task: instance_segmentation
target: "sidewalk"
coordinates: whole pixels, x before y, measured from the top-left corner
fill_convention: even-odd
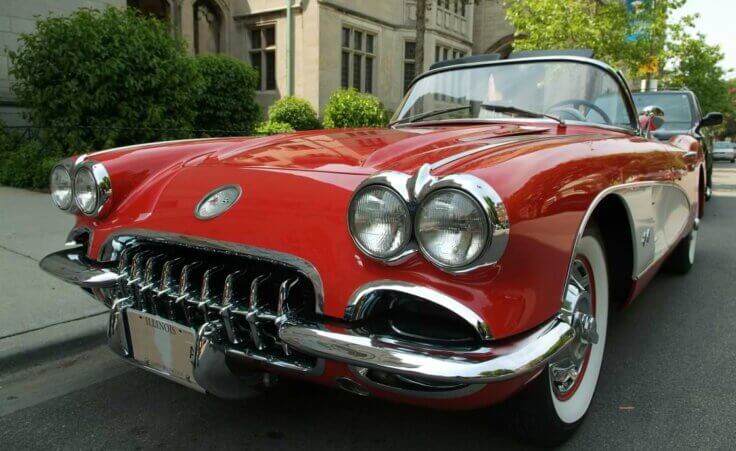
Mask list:
[[[106,309],[76,287],[66,284],[43,272],[38,266],[38,262],[47,254],[63,248],[66,237],[74,222],[73,216],[63,213],[52,205],[49,195],[0,186],[0,361],[9,356],[33,351],[58,344],[60,340],[77,341],[82,338],[101,334],[104,330]]]

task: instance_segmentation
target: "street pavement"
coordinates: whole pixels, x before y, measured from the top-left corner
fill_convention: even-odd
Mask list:
[[[137,449],[168,448],[191,449],[349,449],[353,450],[458,449],[523,449],[503,430],[503,408],[468,412],[441,412],[357,397],[344,392],[288,381],[251,400],[232,402],[207,397],[120,362],[105,347],[92,339],[65,352],[41,353],[0,366],[0,449]],[[685,277],[660,274],[631,307],[612,315],[606,353],[598,390],[585,423],[564,449],[735,449],[736,441],[736,257],[736,165],[725,163],[715,169],[715,192],[701,224],[695,268]],[[89,302],[82,293],[45,277],[34,266],[44,252],[59,248],[70,223],[69,218],[49,211],[24,211],[30,221],[6,219],[20,191],[0,188],[0,256],[9,260],[0,260],[0,330],[19,330],[30,325],[41,328],[36,334],[55,328],[78,328],[105,318],[96,316],[74,321],[97,312],[86,304],[71,303],[73,299]],[[35,305],[17,321],[6,317],[27,302]],[[33,230],[49,230],[59,226],[57,236],[44,232],[37,240]],[[61,302],[74,306],[76,312],[67,317]],[[27,263],[23,270],[11,270],[5,265]],[[37,317],[55,311],[51,318]],[[0,339],[0,353],[7,340]]]

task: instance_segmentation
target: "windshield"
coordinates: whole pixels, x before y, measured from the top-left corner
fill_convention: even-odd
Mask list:
[[[728,149],[735,148],[736,144],[731,142],[715,142],[714,144],[714,148],[719,149]]]
[[[587,63],[571,61],[526,61],[447,70],[421,78],[412,87],[394,116],[393,121],[410,122],[425,120],[464,119],[499,119],[515,117],[541,117],[545,114],[569,121],[576,121],[630,128],[636,128],[636,122],[627,109],[624,94],[614,77],[601,68]]]
[[[693,116],[689,96],[687,93],[656,93],[634,93],[633,98],[638,111],[640,111],[648,106],[659,106],[664,112],[664,123],[658,130],[688,130],[694,126]]]

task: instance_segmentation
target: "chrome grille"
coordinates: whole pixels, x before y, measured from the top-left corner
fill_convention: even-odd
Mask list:
[[[314,366],[316,359],[294,351],[279,340],[277,331],[279,325],[289,317],[314,320],[316,296],[311,280],[295,268],[262,260],[211,249],[192,248],[180,245],[132,240],[120,253],[118,264],[118,284],[108,296],[118,300],[123,299],[129,306],[193,328],[199,332],[203,325],[207,324],[207,335],[214,338],[241,356],[246,355],[259,362],[279,362],[279,366],[304,370]]]

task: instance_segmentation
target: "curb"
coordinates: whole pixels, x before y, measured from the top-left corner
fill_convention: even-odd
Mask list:
[[[107,311],[95,315],[65,322],[25,333],[19,334],[0,340],[0,373],[26,368],[45,360],[56,359],[86,350],[106,343]]]

